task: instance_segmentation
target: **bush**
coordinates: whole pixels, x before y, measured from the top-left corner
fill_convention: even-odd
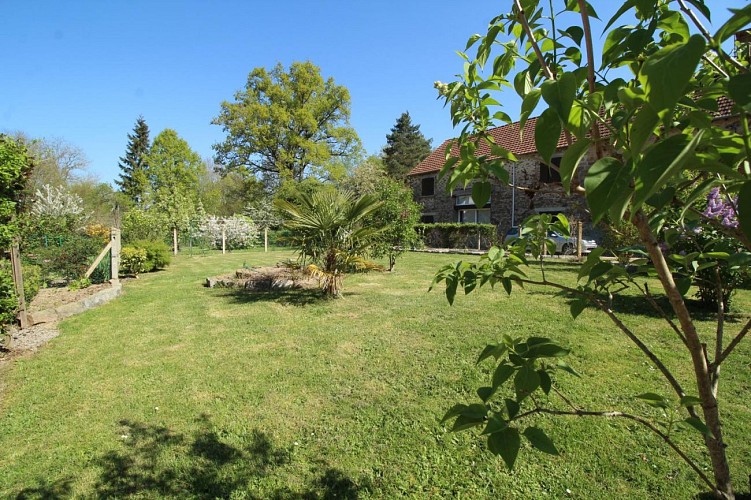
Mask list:
[[[10,261],[5,259],[0,266],[0,330],[5,331],[7,326],[15,321],[18,304],[17,298],[15,292]]]
[[[103,245],[100,240],[78,233],[71,233],[50,242],[47,246],[37,241],[38,246],[25,249],[25,254],[28,261],[41,267],[43,279],[47,283],[61,278],[68,282],[82,277],[90,264],[102,249]]]
[[[144,249],[131,246],[126,246],[121,249],[120,261],[122,270],[126,275],[136,276],[144,271],[147,258],[147,253]]]
[[[171,261],[171,249],[164,241],[152,240],[139,240],[134,242],[131,246],[137,248],[145,250],[146,254],[146,259],[143,272],[150,272],[158,269],[162,269],[169,265]]]
[[[162,241],[169,235],[169,229],[166,219],[161,213],[156,210],[150,210],[148,211],[137,208],[133,208],[123,215],[121,226],[121,232],[124,243],[130,243],[141,240],[156,241]]]
[[[478,235],[480,240],[480,247],[486,249],[494,244],[498,243],[498,236],[496,226],[489,224],[467,223],[436,223],[426,224],[422,223],[415,226],[416,231],[420,236],[423,244],[428,247],[439,248],[478,248]]]

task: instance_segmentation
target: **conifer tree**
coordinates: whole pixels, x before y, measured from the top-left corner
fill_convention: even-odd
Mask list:
[[[149,186],[147,156],[150,148],[149,129],[143,116],[139,116],[134,127],[132,134],[128,134],[128,143],[125,156],[120,158],[119,167],[121,171],[119,180],[114,180],[120,190],[138,206],[142,205]]]
[[[388,176],[398,179],[403,179],[410,170],[432,152],[431,140],[426,139],[419,129],[419,125],[413,125],[409,113],[405,111],[398,119],[390,134],[386,135],[387,143],[383,150],[383,159]]]

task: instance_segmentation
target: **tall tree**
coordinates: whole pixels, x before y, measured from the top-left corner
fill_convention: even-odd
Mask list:
[[[132,134],[128,134],[128,143],[125,156],[120,158],[119,167],[121,171],[119,180],[115,180],[116,184],[124,194],[136,204],[140,206],[143,202],[147,193],[149,185],[147,156],[150,148],[149,129],[143,116],[139,116],[134,127]]]
[[[404,179],[407,173],[432,152],[431,140],[426,139],[419,129],[419,125],[412,124],[411,118],[408,112],[404,112],[398,119],[390,134],[386,135],[387,143],[383,151],[383,159],[388,175],[397,179]]]
[[[317,66],[309,62],[293,62],[288,72],[279,63],[270,72],[263,68],[255,68],[249,75],[245,89],[236,93],[234,102],[222,102],[221,113],[211,122],[222,127],[227,136],[223,142],[214,145],[215,158],[225,171],[240,170],[250,175],[266,176],[271,182],[287,179],[302,180],[313,170],[324,168],[332,161],[353,154],[359,146],[359,138],[349,123],[350,111],[350,97],[347,88],[335,84],[333,78],[323,79]]]
[[[198,177],[204,167],[200,157],[173,129],[165,129],[156,136],[146,159],[149,169],[149,179],[153,196],[153,202],[155,207],[167,216],[170,229],[173,233],[173,250],[177,254],[177,232],[187,228],[191,219],[197,212],[199,200],[198,189]]]

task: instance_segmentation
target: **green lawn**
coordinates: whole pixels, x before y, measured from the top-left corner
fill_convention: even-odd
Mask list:
[[[345,279],[345,298],[326,302],[307,292],[252,294],[202,287],[204,278],[248,265],[274,264],[292,254],[254,252],[179,257],[168,270],[126,283],[122,298],[62,323],[62,335],[34,355],[19,360],[0,372],[5,388],[0,397],[0,497],[40,498],[97,496],[278,498],[301,497],[446,497],[687,498],[704,489],[691,472],[656,436],[622,421],[542,418],[538,422],[556,441],[562,456],[543,455],[524,445],[514,473],[507,472],[501,460],[484,451],[484,442],[473,432],[451,434],[438,422],[446,409],[457,402],[475,401],[474,390],[487,382],[491,366],[473,364],[482,347],[506,333],[517,336],[542,335],[556,338],[574,351],[568,360],[583,376],[558,375],[559,384],[580,406],[595,410],[622,409],[650,416],[656,411],[632,398],[645,391],[670,394],[667,385],[622,334],[591,309],[572,321],[566,300],[546,290],[531,288],[508,297],[501,291],[481,290],[448,306],[442,291],[426,292],[435,270],[457,257],[408,253],[397,264],[396,272],[355,275]],[[751,385],[751,343],[745,341],[723,369],[721,391],[729,453],[736,488],[746,492],[751,465],[749,389]],[[647,343],[675,369],[685,386],[693,386],[673,333],[651,314],[624,314],[625,322],[646,334]],[[695,432],[677,431],[674,437],[709,471]],[[552,273],[571,282],[576,274],[574,266],[555,264]],[[632,297],[617,303],[624,310],[648,312],[644,304]],[[741,311],[751,311],[751,294],[743,291],[735,301]]]

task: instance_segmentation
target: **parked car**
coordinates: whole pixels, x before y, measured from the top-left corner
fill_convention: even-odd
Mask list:
[[[567,238],[554,231],[550,231],[548,234],[548,239],[554,241],[556,248],[555,253],[560,254],[571,255],[577,253],[577,238],[573,237],[569,237]],[[582,253],[588,253],[598,246],[595,240],[582,239]],[[504,243],[513,238],[519,238],[519,228],[514,226],[508,230],[504,238]]]

